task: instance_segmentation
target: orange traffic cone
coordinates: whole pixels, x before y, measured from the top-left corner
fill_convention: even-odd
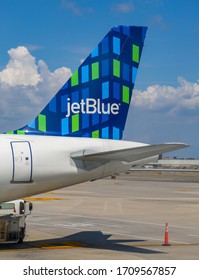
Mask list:
[[[165,246],[170,246],[169,241],[169,236],[168,227],[168,223],[166,223],[165,230],[165,239],[164,244],[161,245]]]

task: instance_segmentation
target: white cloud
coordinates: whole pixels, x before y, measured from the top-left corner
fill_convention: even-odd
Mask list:
[[[31,55],[26,47],[21,46],[19,47],[10,49],[8,52],[10,59],[8,63],[0,73],[0,131],[10,130],[24,125],[39,113],[41,110],[52,97],[68,79],[72,73],[70,69],[65,67],[58,68],[53,72],[51,72],[45,62],[40,59],[37,63],[35,58]]]
[[[40,80],[41,79],[39,74],[38,73],[37,65],[35,63],[35,57],[31,56],[26,47],[21,46],[19,47],[13,50],[13,48],[8,51],[9,57],[10,55],[10,60],[4,70],[0,72],[0,81],[1,83],[5,83],[10,86],[15,86],[19,85],[26,86],[30,85],[33,86],[37,85]]]
[[[177,87],[161,85],[155,84],[157,85],[152,85],[148,87],[143,91],[139,90],[135,90],[133,96],[132,101],[135,106],[149,109],[150,110],[158,110],[167,109],[169,113],[176,113],[182,110],[186,110],[193,111],[199,108],[199,80],[193,83],[186,80],[182,77],[178,77],[178,81],[179,85]]]
[[[61,3],[61,7],[64,9],[70,10],[74,15],[79,16],[83,16],[85,14],[94,12],[92,11],[94,10],[90,7],[80,7],[80,5],[76,4],[75,1],[62,0]]]
[[[134,11],[134,6],[132,1],[127,1],[129,2],[123,2],[116,4],[114,4],[112,8],[114,9],[112,10],[114,10],[121,13],[128,13]]]

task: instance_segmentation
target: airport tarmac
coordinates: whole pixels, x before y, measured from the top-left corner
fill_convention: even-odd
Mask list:
[[[46,259],[52,259],[56,260],[63,259],[113,259],[130,259],[169,260],[180,259],[199,260],[199,172],[164,172],[158,171],[133,171],[128,174],[116,176],[116,180],[109,178],[81,184],[67,188],[31,197],[34,207],[33,212],[27,219],[27,235],[23,244],[11,245],[0,245],[0,259],[29,259],[33,260]],[[169,246],[163,246],[165,233],[165,225],[167,221],[169,226]]]

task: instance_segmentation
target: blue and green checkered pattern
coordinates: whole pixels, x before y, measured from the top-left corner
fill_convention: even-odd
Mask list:
[[[110,31],[75,72],[38,116],[27,125],[18,130],[8,132],[8,134],[48,135],[59,136],[70,136],[112,139],[121,139],[123,134],[124,128],[134,86],[141,55],[147,27],[115,26]],[[76,110],[68,112],[68,102],[72,103],[85,103],[88,98],[98,100],[104,104],[104,111],[107,111],[110,104],[118,103],[119,109],[117,114],[104,114],[97,112],[90,114],[83,110]]]

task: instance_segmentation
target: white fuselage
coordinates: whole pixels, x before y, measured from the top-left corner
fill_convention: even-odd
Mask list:
[[[99,139],[46,136],[7,135],[0,135],[0,202],[17,199],[72,185],[79,183],[104,177],[112,174],[115,172],[127,170],[131,165],[131,164],[118,161],[111,161],[89,169],[89,170],[78,164],[72,159],[70,154],[82,150],[89,150],[95,152],[99,152],[136,147],[144,145],[141,143]]]

